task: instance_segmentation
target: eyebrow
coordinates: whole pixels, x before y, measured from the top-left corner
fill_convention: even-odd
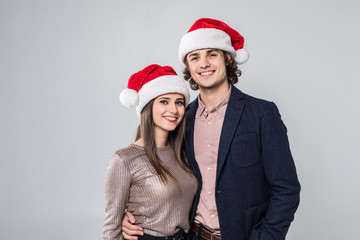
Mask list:
[[[206,53],[216,52],[217,52],[217,53],[221,51],[222,50],[214,49],[210,49],[206,51],[208,52]]]
[[[208,54],[213,52],[217,52],[217,53],[221,51],[217,49],[210,49],[205,52]],[[200,54],[196,52],[194,53],[192,53],[187,56],[189,57],[196,56]]]
[[[196,56],[200,54],[198,53],[192,53],[187,56],[189,57]]]
[[[158,99],[166,99],[167,100],[171,98],[169,97],[161,97]],[[176,98],[176,100],[185,100],[185,98],[183,97],[179,98]]]

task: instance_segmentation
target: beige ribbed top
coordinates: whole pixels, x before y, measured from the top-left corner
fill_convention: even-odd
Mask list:
[[[171,173],[178,181],[180,188],[177,187],[173,181],[169,178],[168,185],[164,185],[149,162],[145,154],[144,148],[132,143],[129,147],[118,150],[111,158],[106,174],[105,181],[105,199],[106,203],[105,212],[105,217],[103,229],[103,240],[123,239],[121,233],[121,223],[125,209],[133,214],[136,219],[136,224],[140,226],[144,229],[144,233],[156,236],[168,236],[174,234],[181,228],[187,232],[189,229],[189,213],[193,199],[198,187],[196,178],[192,175],[184,171],[177,162],[173,152],[169,146],[157,149],[157,153],[163,164],[168,168]]]

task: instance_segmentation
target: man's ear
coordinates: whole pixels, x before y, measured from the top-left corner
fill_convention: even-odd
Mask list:
[[[227,59],[228,60],[226,65],[228,65],[230,60],[231,60],[231,54],[228,52],[226,52],[225,56]]]

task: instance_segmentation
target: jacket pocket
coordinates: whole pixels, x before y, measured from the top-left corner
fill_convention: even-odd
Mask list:
[[[245,135],[235,136],[232,143],[230,152],[230,156],[232,160],[232,161],[236,166],[243,167],[248,167],[255,164],[258,161],[259,157],[259,149],[255,133],[251,133]]]
[[[252,233],[253,231],[257,231],[260,226],[261,226],[263,217],[264,217],[268,208],[268,203],[269,202],[262,204],[255,207],[250,208],[246,209],[246,231],[248,238]]]

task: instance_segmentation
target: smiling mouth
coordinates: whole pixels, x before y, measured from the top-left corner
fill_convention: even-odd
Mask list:
[[[163,118],[167,120],[168,121],[172,122],[176,122],[177,118],[175,117],[168,117],[164,116]]]
[[[211,75],[216,71],[207,71],[205,72],[200,72],[199,75],[203,76],[207,76]]]

